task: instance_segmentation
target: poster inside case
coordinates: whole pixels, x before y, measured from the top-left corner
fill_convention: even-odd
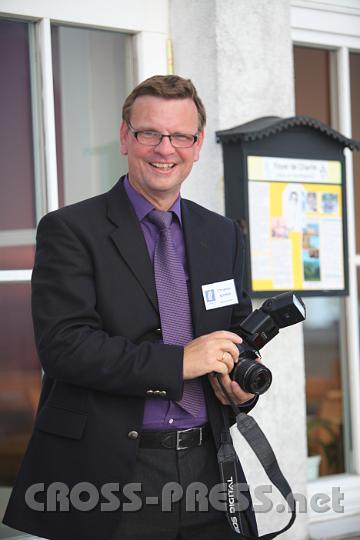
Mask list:
[[[248,175],[249,217],[252,289],[254,293],[290,290],[314,292],[318,291],[340,292],[345,290],[343,202],[342,172],[340,161],[254,156],[247,156]]]

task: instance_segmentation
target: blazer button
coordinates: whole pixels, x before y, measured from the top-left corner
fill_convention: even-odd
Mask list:
[[[147,395],[152,396],[154,393],[154,391],[152,390],[147,390],[146,393]]]
[[[159,390],[156,390],[152,393],[156,396],[159,396],[160,395],[160,391]]]
[[[161,391],[160,394],[161,397],[166,397],[167,393],[166,391]]]
[[[131,431],[128,433],[128,437],[133,440],[135,440],[139,437],[139,433],[136,431]]]
[[[157,335],[161,335],[162,331],[161,332],[161,328],[158,328],[154,330],[154,333]]]

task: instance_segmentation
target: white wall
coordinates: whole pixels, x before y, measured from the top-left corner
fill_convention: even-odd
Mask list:
[[[197,87],[208,111],[207,137],[200,161],[194,168],[191,176],[183,190],[183,194],[216,211],[223,212],[223,173],[221,147],[215,141],[215,131],[236,126],[261,116],[276,115],[287,117],[294,114],[294,94],[291,38],[288,1],[212,0],[203,1],[183,0],[170,0],[171,37],[173,41],[175,73],[191,78]],[[261,399],[253,413],[272,444],[282,469],[296,493],[306,493],[305,383],[302,326],[298,325],[286,329],[263,350],[264,363],[273,371],[274,380],[271,389]],[[261,467],[236,431],[234,437],[251,486],[270,483],[262,472]],[[288,513],[277,513],[275,508],[270,513],[257,515],[261,533],[272,531],[284,525],[289,517]],[[284,534],[283,539],[300,540],[307,536],[307,515],[301,513],[290,531]],[[281,502],[280,496],[273,501]]]
[[[197,202],[223,214],[224,205],[222,154],[221,147],[215,141],[215,130],[219,129],[219,118],[220,114],[219,103],[219,96],[217,34],[216,0],[198,1],[184,0],[171,0],[170,6],[171,37],[173,42],[174,72],[179,75],[192,79],[207,110],[207,121],[205,141],[200,160],[194,167],[191,176],[186,182],[182,190],[183,196],[192,198]]]

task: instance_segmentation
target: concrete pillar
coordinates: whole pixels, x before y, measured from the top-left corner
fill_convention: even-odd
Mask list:
[[[195,164],[191,177],[183,188],[183,195],[188,197],[222,214],[224,210],[222,151],[215,139],[215,131],[236,126],[261,116],[290,116],[294,114],[294,93],[291,38],[288,0],[256,0],[170,0],[170,25],[173,44],[175,73],[192,79],[202,97],[208,113],[206,140],[199,163]],[[259,403],[253,413],[272,445],[282,469],[296,493],[306,494],[305,374],[304,369],[303,336],[301,324],[282,331],[263,351],[264,362],[273,372],[273,384],[268,393],[261,397]],[[251,487],[270,484],[250,450],[238,434],[234,432],[234,438]],[[289,513],[277,511],[276,506],[283,502],[274,491],[270,496],[275,505],[270,512],[256,513],[261,533],[269,532],[282,527],[288,521]],[[285,539],[300,540],[307,537],[307,517],[305,513],[301,513],[290,531],[281,537]],[[255,495],[254,504],[259,507],[263,506]]]

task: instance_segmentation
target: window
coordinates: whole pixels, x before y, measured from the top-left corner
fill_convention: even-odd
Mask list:
[[[350,77],[351,99],[351,113],[352,133],[352,137],[357,140],[360,140],[360,104],[359,100],[360,92],[360,53],[350,53]],[[360,152],[354,152],[353,155],[354,180],[355,198],[356,237],[356,252],[360,254]]]
[[[50,188],[59,194],[60,206],[107,191],[126,170],[126,161],[119,155],[119,132],[122,102],[133,84],[131,45],[131,34],[53,25],[46,39],[40,40],[37,30],[49,22],[31,23],[0,19],[0,68],[1,72],[0,99],[0,168],[1,172],[0,195],[0,472],[0,521],[31,432],[41,387],[41,370],[34,342],[31,315],[31,293],[29,279],[34,258],[35,231],[39,219],[48,210],[46,203],[49,192],[49,183],[56,183]],[[48,75],[35,51],[50,53],[51,44],[54,99],[57,168],[58,180],[46,178],[44,173],[48,149],[44,141],[52,123],[45,122],[45,90],[38,82]],[[13,536],[14,532],[0,523],[0,538]]]
[[[330,78],[330,56],[331,52],[329,50],[300,47],[294,47],[295,90],[296,114],[312,116],[331,126]]]
[[[0,20],[0,70],[1,74],[0,97],[0,161],[1,173],[0,196],[0,269],[9,269],[30,268],[33,263],[35,231],[37,214],[41,209],[41,201],[36,188],[35,168],[34,139],[34,132],[32,102],[32,60],[29,40],[32,27],[28,23]]]
[[[343,308],[341,299],[328,297],[306,298],[307,318],[304,324],[304,337],[307,413],[308,452],[319,466],[320,475],[338,474],[345,471],[344,432],[346,428],[344,421],[344,386],[347,383],[343,374],[345,359],[341,358],[342,345],[340,324]],[[300,47],[294,47],[295,90],[296,100],[296,114],[316,117],[330,126],[333,121],[332,114],[331,77],[330,73],[332,54],[330,50]],[[309,479],[314,479],[312,475],[312,470]]]
[[[119,154],[119,130],[121,119],[121,106],[130,88],[131,78],[131,63],[129,59],[129,36],[119,33],[87,29],[52,26],[52,49],[57,153],[59,197],[60,205],[72,203],[108,190],[127,169],[127,160]]]
[[[30,283],[0,283],[0,335],[1,347],[0,380],[0,484],[11,486],[14,480],[31,433],[39,396],[41,383],[41,372],[34,344],[30,302]]]

